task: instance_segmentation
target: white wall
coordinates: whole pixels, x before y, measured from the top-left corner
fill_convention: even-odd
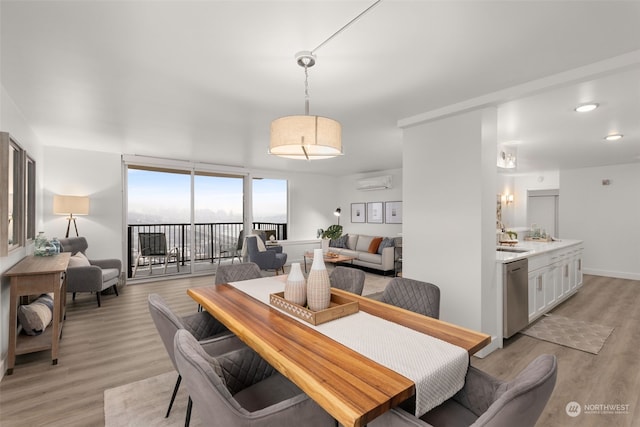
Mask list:
[[[640,198],[638,194],[640,187],[640,163],[633,164],[566,170],[560,172],[561,189],[560,194],[560,237],[584,240],[584,250],[583,268],[585,273],[591,274],[640,280]],[[602,186],[602,179],[610,179],[610,185]]]
[[[373,173],[348,175],[340,178],[338,188],[339,201],[332,211],[337,207],[341,207],[342,213],[339,224],[343,225],[343,233],[371,235],[386,237],[398,237],[402,232],[403,224],[395,224],[351,223],[351,204],[356,203],[379,202],[387,202],[402,201],[402,190],[403,186],[402,173],[402,169],[390,169]],[[383,190],[364,191],[356,189],[358,180],[365,178],[381,176],[387,175],[392,176],[392,188]],[[332,216],[333,223],[336,223],[336,217]]]
[[[117,258],[126,261],[122,253],[124,238],[122,208],[123,204],[122,187],[121,156],[117,154],[52,147],[45,147],[45,155],[47,159],[47,166],[44,171],[45,181],[43,192],[44,226],[38,231],[44,231],[48,238],[57,237],[64,237],[68,222],[65,215],[53,215],[53,195],[89,196],[90,200],[89,216],[78,216],[76,221],[79,234],[87,238],[89,247],[87,251],[88,257],[92,259]],[[69,236],[74,238],[75,232],[72,224]]]
[[[497,174],[495,160],[497,147],[495,129],[497,121],[495,108],[463,114],[405,129],[403,141],[403,197],[404,201],[403,248],[403,276],[434,283],[441,288],[441,319],[491,334],[496,335],[497,295],[495,284],[495,217]]]
[[[252,176],[267,178],[288,180],[288,203],[289,207],[288,218],[288,240],[315,240],[318,228],[325,228],[334,223],[336,218],[333,213],[339,202],[339,190],[341,183],[339,177],[323,175],[269,171],[255,171]]]

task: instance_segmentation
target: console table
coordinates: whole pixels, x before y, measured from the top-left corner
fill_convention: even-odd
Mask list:
[[[52,364],[56,366],[58,357],[59,341],[65,316],[66,304],[66,271],[71,254],[67,252],[51,256],[27,256],[10,269],[4,273],[10,280],[10,299],[8,361],[7,375],[12,375],[15,364],[16,355],[46,350],[51,350]],[[43,293],[53,293],[54,306],[52,324],[41,335],[33,336],[19,335],[17,325],[17,309],[20,297],[31,295],[39,295]]]

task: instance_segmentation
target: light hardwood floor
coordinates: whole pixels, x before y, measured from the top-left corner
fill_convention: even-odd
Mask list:
[[[494,352],[484,359],[473,358],[472,364],[500,378],[512,378],[539,354],[556,354],[558,361],[558,376],[555,389],[536,426],[555,427],[573,426],[588,427],[640,426],[640,353],[639,349],[640,335],[640,282],[636,281],[585,275],[583,288],[575,295],[554,309],[552,313],[575,319],[582,320],[615,328],[598,355],[591,354],[535,339],[518,333],[508,341],[503,349]],[[581,414],[573,418],[566,414],[566,404],[576,402],[583,405],[629,404],[629,414]]]
[[[164,297],[177,313],[186,314],[195,311],[196,305],[186,294],[186,288],[213,284],[212,276],[207,276],[125,286],[119,297],[111,295],[102,297],[102,308],[97,308],[94,295],[79,295],[74,303],[69,300],[67,320],[64,326],[58,366],[51,366],[49,351],[19,357],[13,375],[4,377],[0,384],[0,424],[4,427],[21,426],[98,426],[104,424],[103,403],[103,390],[167,372],[173,369],[148,313],[146,298],[153,291]],[[586,276],[582,291],[553,311],[565,316],[616,327],[598,356],[544,342],[518,334],[508,342],[504,349],[495,352],[484,359],[473,358],[472,363],[491,374],[510,379],[540,353],[556,354],[559,361],[558,384],[537,426],[636,426],[640,417],[640,361],[638,347],[640,336],[640,282],[591,276]],[[570,400],[585,404],[629,404],[629,415],[581,415],[573,419],[566,415],[565,406]],[[390,278],[370,279],[369,292],[377,291]]]

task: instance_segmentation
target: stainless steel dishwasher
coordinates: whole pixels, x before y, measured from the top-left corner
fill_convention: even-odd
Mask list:
[[[503,298],[503,335],[505,339],[510,337],[528,325],[528,258],[520,259],[503,265],[503,287],[504,291]]]

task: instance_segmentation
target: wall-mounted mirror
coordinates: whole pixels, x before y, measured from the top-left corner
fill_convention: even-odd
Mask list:
[[[1,214],[0,219],[0,256],[6,256],[10,251],[25,245],[26,204],[27,196],[25,172],[29,167],[25,162],[26,154],[20,146],[8,133],[0,132],[0,210]],[[31,161],[31,168],[34,179],[29,183],[32,200],[30,208],[32,208],[33,234],[35,234],[35,162]]]
[[[26,230],[26,239],[31,240],[35,239],[36,233],[36,163],[29,155],[26,156],[25,195],[25,200],[26,204],[25,208],[26,218],[25,224]]]

